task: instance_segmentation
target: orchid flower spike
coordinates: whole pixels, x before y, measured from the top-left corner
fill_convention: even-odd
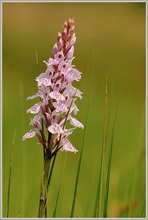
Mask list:
[[[28,99],[33,99],[38,97],[39,101],[26,111],[34,115],[35,115],[30,124],[34,127],[23,136],[22,140],[33,137],[36,135],[39,141],[46,149],[50,151],[51,155],[60,149],[62,151],[68,151],[76,153],[77,151],[67,138],[73,131],[76,127],[83,128],[83,124],[76,119],[72,116],[73,112],[76,115],[79,110],[76,105],[75,102],[78,98],[82,99],[82,92],[72,86],[73,81],[80,81],[82,73],[77,70],[72,63],[74,56],[74,45],[76,41],[76,38],[74,30],[74,19],[68,19],[68,21],[65,21],[62,31],[62,33],[58,33],[57,39],[57,43],[54,44],[52,51],[53,57],[48,59],[47,61],[44,61],[47,66],[45,72],[40,74],[36,79],[38,88],[38,92],[32,96],[28,97]],[[66,121],[69,121],[73,128],[66,129]],[[44,130],[41,125],[41,119],[44,126]]]

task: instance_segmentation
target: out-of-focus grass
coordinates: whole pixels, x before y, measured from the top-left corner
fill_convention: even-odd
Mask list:
[[[94,35],[95,42],[94,79],[92,95],[88,120],[88,124],[80,176],[76,207],[75,208],[75,217],[83,217],[85,212],[86,217],[92,217],[94,208],[98,176],[98,167],[100,159],[103,131],[104,97],[105,78],[108,74],[108,110],[107,139],[106,148],[110,143],[114,116],[123,76],[127,72],[127,77],[126,84],[120,105],[116,126],[112,164],[109,204],[109,216],[118,216],[120,211],[128,204],[130,186],[133,180],[134,166],[137,166],[137,176],[141,181],[137,180],[136,191],[137,206],[135,208],[138,214],[138,209],[142,204],[141,197],[145,180],[145,3],[50,3],[11,3],[5,2],[3,5],[3,30],[2,34],[3,40],[3,124],[2,168],[3,176],[2,184],[3,199],[2,197],[3,216],[5,215],[7,199],[7,187],[9,172],[10,148],[15,127],[17,131],[15,143],[13,166],[13,174],[11,184],[10,216],[13,217],[20,215],[20,217],[36,217],[38,212],[39,193],[41,176],[43,163],[42,150],[41,146],[37,144],[37,138],[22,142],[22,136],[30,129],[29,124],[31,115],[26,115],[26,110],[32,105],[34,101],[30,101],[26,102],[26,98],[37,91],[35,77],[46,69],[45,65],[42,61],[47,59],[52,56],[51,52],[53,45],[56,41],[57,32],[62,30],[63,22],[70,17],[75,17],[76,32],[77,40],[75,48],[75,58],[74,63],[78,69],[82,71],[87,61],[87,57],[92,49],[92,40]],[[66,217],[70,216],[73,194],[79,154],[75,155],[70,153],[67,156],[67,161],[58,203],[57,212],[56,217]],[[62,169],[64,162],[64,153],[59,152],[55,165],[49,191],[49,216],[52,216],[60,181]],[[91,76],[91,63],[89,63],[85,73],[83,74],[79,88],[84,94],[82,100],[78,100],[77,104],[80,111],[77,117],[80,121],[84,123],[86,114],[86,108],[88,100]],[[70,138],[74,146],[80,151],[82,140],[83,130],[77,129]],[[35,57],[35,50],[36,46],[38,51],[39,63],[37,68]],[[23,86],[24,99],[22,100],[19,87],[21,82]],[[137,160],[136,159],[137,152],[141,152],[139,160],[139,166],[135,164]],[[22,198],[22,190],[25,189],[25,196]],[[26,158],[25,167],[23,157]],[[25,177],[23,169],[26,172]]]

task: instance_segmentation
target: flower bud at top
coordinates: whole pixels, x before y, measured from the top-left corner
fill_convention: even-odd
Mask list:
[[[63,41],[61,37],[58,42],[58,48],[60,51],[63,47]]]
[[[55,43],[52,50],[52,54],[54,55],[58,52],[58,48],[57,43]]]

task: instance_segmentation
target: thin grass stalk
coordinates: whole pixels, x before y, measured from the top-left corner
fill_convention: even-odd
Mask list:
[[[100,173],[99,177],[98,186],[96,197],[96,199],[94,211],[94,217],[100,217],[101,207],[101,206],[103,199],[102,197],[103,193],[102,194],[103,189],[102,189],[104,173],[104,161],[106,140],[106,132],[107,116],[107,111],[108,95],[108,78],[106,75],[106,83],[105,94],[105,98],[104,115],[104,126],[103,130],[102,147],[101,157],[100,168]]]
[[[53,159],[50,171],[48,179],[47,189],[47,193],[50,185],[50,183],[51,179],[53,171],[53,170],[55,163],[57,155],[57,153],[56,153]]]
[[[84,146],[85,137],[86,133],[86,128],[88,119],[89,105],[89,103],[87,109],[87,114],[85,124],[84,134],[83,137],[82,146],[80,154],[79,162],[77,172],[75,184],[74,194],[73,197],[73,201],[71,211],[70,218],[73,218],[74,214],[76,200],[77,194],[78,184],[80,172],[80,170],[82,158]]]
[[[9,212],[10,202],[10,196],[11,186],[11,182],[12,168],[13,162],[14,148],[14,142],[16,134],[16,130],[15,130],[12,142],[11,149],[10,164],[9,170],[9,174],[8,189],[7,204],[6,214],[6,218],[10,217],[9,216]]]
[[[111,167],[112,159],[113,146],[114,142],[114,137],[115,127],[117,116],[118,111],[120,102],[124,87],[125,83],[126,75],[126,73],[123,80],[122,88],[121,89],[120,96],[118,101],[116,110],[114,119],[112,132],[111,143],[109,155],[108,166],[107,171],[106,186],[105,193],[104,202],[103,217],[107,218],[105,217],[107,217],[108,205],[109,192],[110,180]]]
[[[109,190],[110,178],[111,168],[112,154],[113,147],[114,135],[114,130],[112,134],[111,144],[109,156],[108,168],[107,173],[106,188],[105,196],[104,201],[104,206],[103,217],[107,218],[105,217],[107,217],[108,204]]]
[[[88,116],[90,105],[92,91],[93,79],[93,75],[94,59],[94,48],[93,46],[92,66],[92,74],[90,87],[89,100],[87,108],[87,112],[85,122],[84,131],[82,143],[82,146],[80,154],[79,162],[77,172],[75,184],[75,186],[72,205],[71,211],[70,218],[73,218],[74,214],[75,207],[77,194],[78,184],[80,172],[81,165],[83,153],[84,147],[85,138],[87,125],[88,120]],[[88,59],[89,60],[91,56],[91,54],[90,52]],[[86,65],[85,64],[84,70],[86,69]],[[93,44],[94,42],[94,36],[93,38]]]
[[[67,153],[66,152],[65,157],[63,168],[61,179],[59,188],[56,200],[55,209],[54,210],[53,217],[54,219],[56,215],[58,202],[61,189],[63,179],[65,170],[66,162],[67,157]]]

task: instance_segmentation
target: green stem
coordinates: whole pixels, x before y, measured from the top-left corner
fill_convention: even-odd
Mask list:
[[[47,217],[47,192],[48,182],[48,178],[50,166],[51,157],[50,159],[49,155],[49,151],[46,150],[45,154],[44,167],[41,183],[40,198],[39,204],[38,217],[41,218]]]

